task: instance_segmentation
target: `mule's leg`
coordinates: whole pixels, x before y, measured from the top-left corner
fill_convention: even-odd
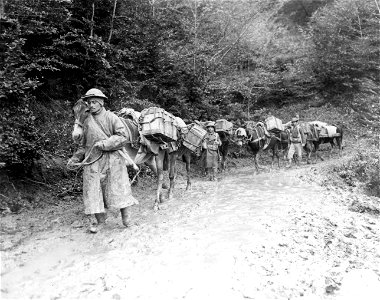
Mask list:
[[[314,154],[314,159],[315,157],[314,163],[317,163],[317,156],[316,147],[314,143],[313,142],[312,148],[313,146],[312,151],[313,152],[310,154],[310,158],[312,153],[315,153]]]
[[[315,144],[315,148],[316,160],[318,156],[321,160],[322,161],[324,161],[324,159],[321,154],[320,155],[318,151],[319,149],[319,144]]]
[[[334,140],[331,140],[330,143],[331,146],[329,154],[329,157],[330,159],[333,153],[333,149],[335,144],[334,145]]]
[[[260,170],[257,159],[257,152],[255,152],[253,156],[254,158],[254,164],[257,172],[258,174]]]
[[[276,143],[276,145],[274,147],[274,154],[276,155],[278,167],[280,170],[280,157],[278,143]]]
[[[158,210],[159,208],[160,198],[162,190],[163,176],[163,163],[165,155],[165,151],[159,151],[158,155],[156,156],[157,176],[157,189],[156,196],[154,204],[154,210]]]
[[[273,147],[272,151],[272,155],[271,168],[272,170],[274,163],[275,154],[275,150]]]
[[[342,140],[339,136],[338,138],[336,138],[338,150],[338,154],[340,158],[342,155],[343,145]]]
[[[145,163],[156,176],[157,174],[157,169],[156,158],[157,157],[153,156],[152,157],[145,162]]]
[[[306,142],[305,146],[303,147],[306,153],[306,156],[307,164],[311,164],[311,160],[310,160],[312,149],[310,145],[311,142]]]
[[[190,190],[191,188],[191,157],[191,153],[189,152],[185,152],[184,157],[186,166],[187,178],[187,183],[186,190]]]
[[[221,157],[221,168],[222,172],[225,171],[226,163],[226,157],[227,156],[223,155]]]
[[[312,146],[312,151],[314,154],[314,159],[315,157],[314,163],[317,163],[318,155],[317,151],[318,147],[318,146],[317,142],[314,142],[310,145]]]
[[[176,173],[176,163],[178,155],[178,152],[176,151],[174,152],[172,152],[169,157],[169,173],[170,185],[168,195],[168,199],[170,200],[172,199],[174,190]]]
[[[311,156],[314,150],[312,145],[309,145],[309,148],[307,152],[307,164],[311,164],[312,163],[312,159]]]

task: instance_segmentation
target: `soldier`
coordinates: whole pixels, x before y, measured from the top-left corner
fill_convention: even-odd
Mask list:
[[[288,163],[287,167],[290,167],[292,162],[293,156],[296,152],[298,159],[302,159],[302,148],[305,144],[306,142],[306,138],[303,130],[299,124],[299,120],[298,115],[296,117],[292,118],[291,122],[286,124],[287,127],[289,127],[290,133],[290,145],[288,153]],[[299,164],[299,161],[297,161],[297,164]]]
[[[212,181],[216,181],[215,175],[217,171],[218,166],[219,154],[218,147],[222,144],[219,135],[215,131],[215,122],[210,121],[205,124],[205,126],[207,129],[207,133],[204,139],[202,144],[202,148],[205,149],[206,154],[205,155],[205,167],[210,177],[208,178]]]
[[[108,98],[98,89],[93,88],[88,91],[83,98],[87,100],[90,108],[90,113],[84,122],[83,126],[84,134],[80,145],[77,151],[69,161],[69,164],[81,162],[84,158],[95,153],[101,153],[96,157],[101,157],[90,164],[84,166],[83,175],[83,197],[86,214],[94,214],[98,224],[90,227],[90,233],[96,233],[105,223],[105,209],[112,207],[120,209],[123,225],[127,227],[131,225],[130,206],[139,203],[132,195],[126,163],[123,157],[118,150],[122,149],[124,144],[127,140],[127,134],[124,126],[121,120],[113,113],[104,109],[104,101]]]

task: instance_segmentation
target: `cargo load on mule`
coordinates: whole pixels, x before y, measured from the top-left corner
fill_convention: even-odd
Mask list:
[[[316,129],[317,129],[319,136],[320,137],[337,137],[341,136],[341,134],[337,132],[337,127],[335,126],[328,125],[327,123],[319,121],[313,121],[309,123],[312,124],[313,124]]]
[[[207,132],[201,125],[195,123],[190,125],[189,124],[188,131],[184,136],[182,142],[183,146],[184,146],[199,156],[201,154],[201,150],[202,142]]]
[[[230,134],[234,133],[233,132],[233,124],[230,122],[224,119],[220,119],[215,121],[215,131],[218,132],[224,132]]]
[[[155,107],[150,107],[150,108],[143,110],[139,119],[140,131],[143,136],[147,139],[154,142],[159,143],[166,143],[173,142],[178,140],[178,130],[176,126],[176,120],[175,116],[161,108]]]
[[[284,127],[281,120],[273,116],[270,116],[265,119],[265,123],[267,130],[268,131],[274,133],[278,133],[284,130]]]
[[[308,122],[301,122],[300,125],[304,132],[307,137],[307,140],[316,141],[318,141],[319,137],[319,135],[318,131],[313,124],[312,124]]]

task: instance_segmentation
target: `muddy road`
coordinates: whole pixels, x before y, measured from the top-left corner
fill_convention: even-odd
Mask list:
[[[21,298],[67,299],[74,298],[103,299],[309,299],[356,299],[377,299],[380,291],[380,222],[378,216],[349,211],[341,191],[328,190],[300,179],[305,174],[310,174],[314,167],[304,166],[299,169],[266,171],[257,175],[251,168],[236,169],[219,177],[218,182],[209,182],[200,178],[194,180],[192,191],[184,192],[185,182],[179,178],[174,200],[166,203],[164,209],[157,212],[152,211],[154,189],[146,183],[144,194],[138,196],[141,204],[134,207],[134,227],[123,229],[118,212],[109,212],[106,229],[93,236],[86,231],[92,220],[83,216],[81,202],[77,199],[44,209],[18,215],[7,215],[2,218],[2,271],[1,293],[3,298]]]

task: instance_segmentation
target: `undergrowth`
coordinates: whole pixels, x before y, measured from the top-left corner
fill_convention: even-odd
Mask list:
[[[370,147],[363,147],[359,148],[352,158],[345,162],[340,166],[335,169],[338,174],[344,181],[347,185],[360,188],[366,195],[380,197],[380,172],[379,149],[375,144]]]

